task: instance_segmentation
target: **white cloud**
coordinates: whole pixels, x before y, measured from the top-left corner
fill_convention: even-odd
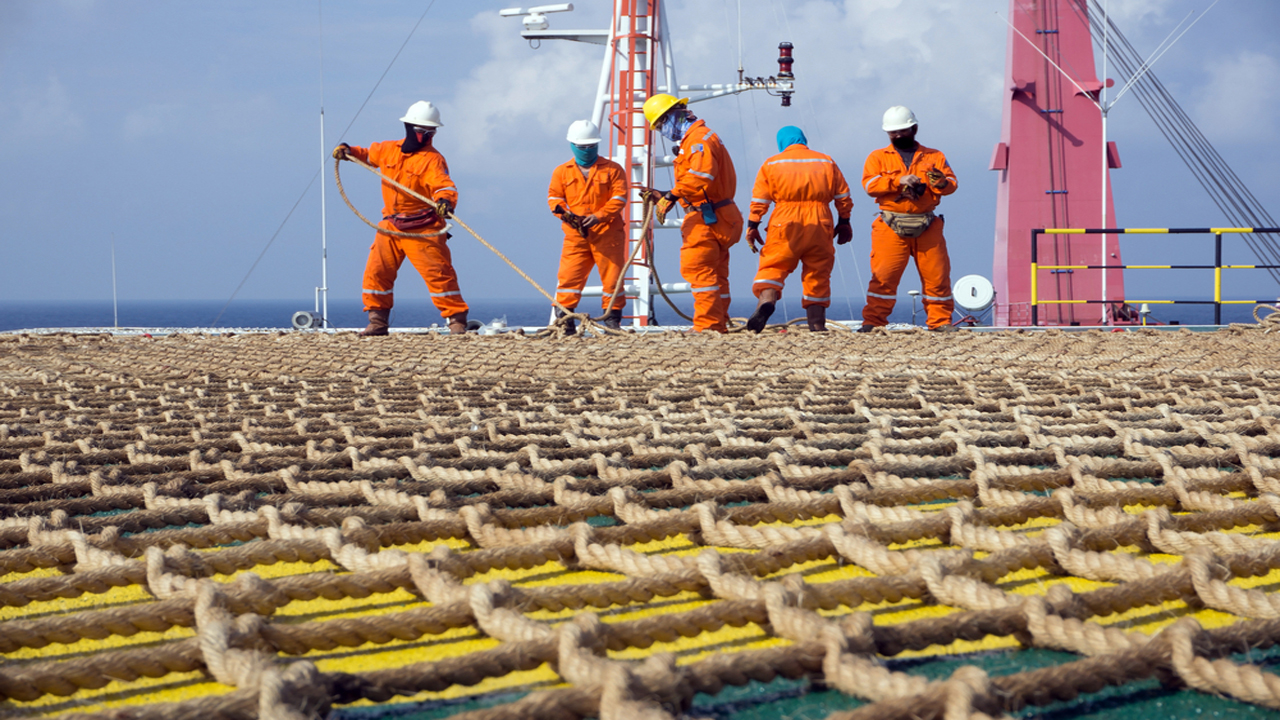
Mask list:
[[[1252,51],[1241,51],[1233,57],[1218,58],[1208,63],[1209,83],[1200,93],[1195,109],[1198,123],[1203,127],[1211,127],[1216,136],[1256,142],[1266,139],[1273,140],[1280,129],[1276,119],[1276,109],[1280,102],[1280,63],[1270,55]]]
[[[548,41],[535,51],[519,38],[519,24],[490,12],[476,16],[472,23],[477,34],[488,38],[491,58],[470,72],[451,104],[451,117],[444,120],[463,155],[489,155],[496,141],[504,138],[536,143],[562,134],[569,123],[588,113],[594,97],[600,58],[604,47],[563,41]]]
[[[181,120],[184,114],[182,106],[175,103],[155,103],[133,110],[126,115],[122,123],[122,136],[127,141],[133,142],[151,139],[165,134]]]
[[[85,121],[76,103],[56,74],[51,74],[44,84],[37,88],[26,87],[17,90],[10,104],[10,126],[6,134],[11,139],[34,140],[45,140],[69,135],[78,136],[84,128]]]

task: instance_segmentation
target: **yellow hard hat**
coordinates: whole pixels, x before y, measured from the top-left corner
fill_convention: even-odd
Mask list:
[[[652,96],[646,100],[643,106],[643,112],[652,129],[656,129],[658,121],[675,105],[688,105],[688,98],[677,98],[668,94],[660,93]]]

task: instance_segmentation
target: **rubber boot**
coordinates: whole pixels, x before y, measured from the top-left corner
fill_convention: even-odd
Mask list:
[[[467,323],[467,310],[447,318],[446,319],[450,335],[461,335],[466,333]]]
[[[779,296],[779,291],[771,288],[762,291],[759,297],[758,305],[754,313],[747,321],[747,329],[758,334],[763,330],[775,309],[777,300]]]
[[[616,330],[621,330],[621,325],[623,312],[621,308],[616,308],[609,311],[601,324],[606,328]]]
[[[826,332],[826,307],[819,305],[811,305],[806,308],[808,327],[811,332]]]
[[[358,334],[360,336],[385,336],[389,334],[389,319],[390,311],[381,309],[372,309],[368,311],[368,324],[366,328]]]
[[[576,321],[572,319],[569,319],[564,322],[565,335],[576,335]],[[558,308],[555,308],[555,315],[557,319],[565,317],[566,313],[562,310]],[[570,311],[574,310],[572,307]]]

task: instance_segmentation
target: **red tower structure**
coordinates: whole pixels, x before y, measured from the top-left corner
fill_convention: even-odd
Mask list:
[[[1006,79],[1001,142],[995,148],[990,168],[1000,173],[994,246],[993,283],[996,291],[995,326],[1018,326],[1031,324],[1031,233],[1032,229],[1116,227],[1108,170],[1121,167],[1114,143],[1108,143],[1104,154],[1105,121],[1098,99],[1103,87],[1097,76],[1086,0],[1010,0]],[[1038,300],[1123,300],[1124,288],[1122,270],[1067,269],[1040,271],[1037,286]],[[1117,235],[1040,235],[1039,265],[1121,265]],[[1110,304],[1051,304],[1039,309],[1040,324],[1105,324]]]

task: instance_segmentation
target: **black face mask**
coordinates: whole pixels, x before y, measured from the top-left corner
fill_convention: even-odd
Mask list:
[[[917,145],[915,138],[910,136],[902,137],[891,138],[891,144],[897,149],[903,151],[910,151],[916,149]]]
[[[419,128],[405,123],[406,136],[401,146],[402,153],[409,154],[417,152],[430,146],[434,131],[419,133]]]

